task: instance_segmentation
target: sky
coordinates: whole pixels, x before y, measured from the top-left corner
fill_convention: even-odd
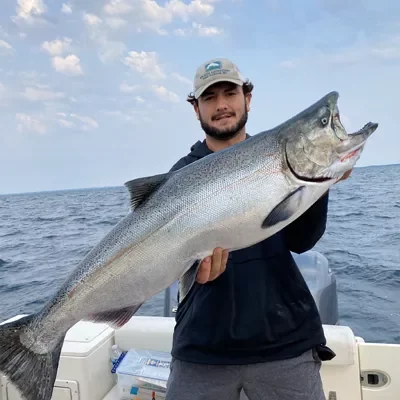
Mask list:
[[[251,135],[272,128],[301,111],[332,90],[339,91],[339,108],[343,124],[349,132],[356,131],[370,121],[379,122],[379,128],[369,140],[357,166],[400,163],[400,133],[398,129],[400,82],[400,2],[363,0],[289,0],[284,2],[277,0],[73,0],[64,2],[45,0],[4,0],[0,17],[0,194],[124,185],[126,181],[167,171],[177,160],[188,153],[192,144],[205,136],[186,97],[192,90],[192,81],[197,67],[216,56],[230,58],[255,85],[247,129]]]

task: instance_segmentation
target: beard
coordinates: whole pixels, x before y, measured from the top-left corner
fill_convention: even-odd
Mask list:
[[[207,135],[218,140],[222,140],[225,141],[234,138],[241,130],[247,122],[248,118],[248,112],[245,106],[243,114],[239,121],[232,127],[228,128],[220,129],[213,127],[208,124],[202,119],[201,115],[199,115],[200,119],[200,123],[202,128]]]

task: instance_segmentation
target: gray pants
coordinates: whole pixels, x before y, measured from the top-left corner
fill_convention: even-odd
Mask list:
[[[323,391],[320,373],[321,362],[311,349],[297,358],[271,362],[245,365],[228,365],[224,366],[195,364],[173,359],[171,366],[171,371],[167,386],[166,400],[237,400],[246,398],[240,395],[242,390],[249,400],[326,400]]]

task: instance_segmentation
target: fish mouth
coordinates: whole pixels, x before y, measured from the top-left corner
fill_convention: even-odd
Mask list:
[[[348,137],[340,143],[336,150],[338,154],[339,158],[341,162],[345,161],[357,154],[361,150],[362,150],[367,140],[378,127],[378,123],[369,122],[356,132],[348,135]]]

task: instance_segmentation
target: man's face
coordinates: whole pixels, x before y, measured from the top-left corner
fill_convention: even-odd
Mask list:
[[[202,94],[198,100],[198,105],[195,105],[195,110],[202,127],[206,134],[220,140],[227,140],[233,138],[245,125],[247,121],[251,94],[244,96],[242,87],[228,82],[221,82],[211,86]]]

